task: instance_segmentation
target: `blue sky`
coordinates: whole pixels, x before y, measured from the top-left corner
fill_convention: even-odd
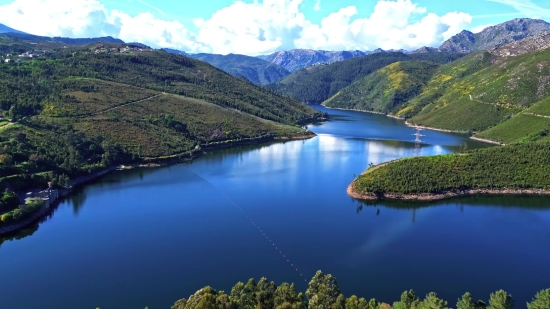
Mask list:
[[[550,21],[550,1],[546,0],[315,0],[205,0],[199,1],[137,0],[0,0],[0,22],[16,29],[39,35],[79,37],[89,37],[109,35],[128,41],[137,41],[156,47],[171,47],[189,52],[236,53],[255,55],[296,48],[335,50],[364,50],[402,48],[411,50],[424,46],[438,46],[445,40],[464,29],[477,32],[487,26],[496,24],[515,18],[535,18]]]

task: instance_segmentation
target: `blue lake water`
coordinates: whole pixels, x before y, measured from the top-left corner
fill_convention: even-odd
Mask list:
[[[398,120],[372,114],[330,110],[331,121],[308,127],[319,135],[308,140],[213,151],[189,164],[117,172],[83,188],[64,201],[48,219],[14,237],[5,238],[0,246],[0,291],[2,308],[26,309],[37,308],[165,308],[207,285],[228,292],[236,282],[264,276],[278,283],[295,282],[300,291],[305,291],[309,280],[318,269],[337,277],[342,293],[389,302],[397,301],[402,291],[413,288],[421,297],[433,290],[455,307],[456,299],[468,290],[475,298],[487,300],[491,292],[502,288],[512,294],[519,308],[539,290],[550,286],[550,198],[534,196],[481,196],[427,203],[382,202],[363,204],[346,195],[347,185],[370,165],[414,154],[413,130]],[[435,155],[488,146],[459,135],[423,130],[421,155]]]

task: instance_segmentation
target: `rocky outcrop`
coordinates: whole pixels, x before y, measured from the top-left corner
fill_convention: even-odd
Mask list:
[[[294,50],[277,52],[267,56],[261,56],[260,58],[280,66],[291,72],[297,71],[303,68],[318,64],[328,64],[343,60],[366,55],[367,55],[373,52],[351,51],[323,51],[300,49],[296,49]]]
[[[494,26],[488,27],[476,34],[465,30],[447,40],[438,49],[441,51],[460,53],[468,53],[485,50],[490,50],[509,43],[515,42],[546,32],[550,31],[550,24],[542,20],[538,20],[525,18],[517,18]]]
[[[488,50],[492,55],[496,56],[498,61],[511,57],[519,56],[530,52],[542,50],[550,48],[550,30],[525,39],[515,42],[513,42],[497,48],[493,48]]]

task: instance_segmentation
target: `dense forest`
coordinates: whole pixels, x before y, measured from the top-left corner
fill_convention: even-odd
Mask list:
[[[491,293],[487,304],[481,300],[475,300],[470,293],[465,293],[456,303],[456,307],[439,298],[436,293],[431,292],[422,299],[417,296],[413,290],[402,292],[400,299],[391,305],[374,299],[367,300],[354,295],[347,298],[343,295],[338,285],[336,278],[329,274],[325,275],[319,270],[309,283],[309,286],[305,293],[297,293],[294,284],[283,283],[279,286],[263,277],[257,282],[252,278],[246,283],[240,282],[235,285],[227,295],[224,291],[218,291],[209,286],[201,289],[187,299],[181,299],[175,302],[171,309],[252,309],[256,308],[267,309],[390,309],[447,309],[451,308],[462,309],[510,309],[514,308],[515,303],[511,295],[502,290]],[[550,288],[537,293],[531,302],[527,303],[527,309],[550,309]]]
[[[399,52],[389,52],[385,53],[377,53],[361,57],[354,58],[338,62],[328,65],[321,65],[309,67],[296,72],[277,83],[266,86],[277,92],[308,104],[319,104],[323,102],[336,94],[342,89],[350,85],[354,82],[386,66],[396,62],[418,60],[429,61],[440,64],[445,63],[449,63],[463,56],[458,54],[440,53],[418,54],[407,55]]]
[[[533,142],[475,150],[461,154],[426,157],[419,157],[403,159],[372,167],[354,181],[352,185],[355,193],[382,195],[387,194],[406,194],[429,193],[435,194],[453,191],[463,191],[473,189],[541,189],[546,190],[550,189],[550,142]]]

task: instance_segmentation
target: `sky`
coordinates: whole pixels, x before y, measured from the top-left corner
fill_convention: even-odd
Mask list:
[[[463,30],[478,32],[487,27],[515,18],[532,18],[550,21],[550,1],[546,0],[178,0],[0,0],[0,22],[15,29],[37,35],[73,37],[87,37],[110,36],[129,42],[140,42],[156,48],[172,48],[191,53],[201,52],[223,54],[235,53],[254,56],[292,49],[350,50],[399,49],[413,50],[424,46],[437,47],[445,40]]]

